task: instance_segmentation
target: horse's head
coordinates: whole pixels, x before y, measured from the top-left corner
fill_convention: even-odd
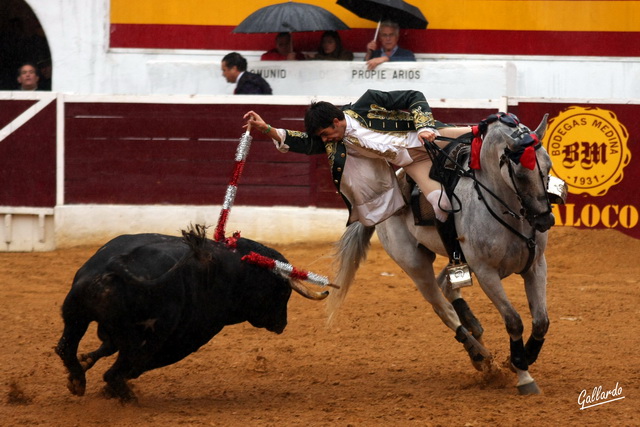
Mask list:
[[[520,202],[520,214],[527,220],[530,225],[540,232],[544,232],[554,225],[555,220],[551,210],[551,202],[547,191],[551,160],[541,142],[547,127],[547,115],[545,115],[537,129],[533,132],[527,127],[519,122],[517,117],[510,114],[498,113],[484,120],[479,126],[484,126],[484,140],[481,153],[482,169],[486,166],[489,173],[498,169],[502,180]]]

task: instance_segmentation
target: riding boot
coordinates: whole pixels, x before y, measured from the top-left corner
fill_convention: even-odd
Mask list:
[[[457,233],[455,228],[454,215],[450,214],[445,222],[435,220],[436,228],[449,257],[449,264],[447,267],[447,277],[450,284],[453,289],[457,289],[461,287],[470,286],[473,284],[470,270],[465,260],[457,237]]]

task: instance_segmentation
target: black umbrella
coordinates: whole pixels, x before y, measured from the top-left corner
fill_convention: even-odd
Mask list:
[[[325,9],[314,5],[290,1],[261,8],[254,12],[241,22],[233,31],[233,33],[268,33],[343,30],[350,29],[340,19]]]
[[[420,9],[402,0],[338,0],[337,3],[361,18],[373,21],[378,22],[378,27],[375,34],[374,40],[376,40],[381,20],[390,20],[396,22],[401,28],[408,29],[426,29],[428,24],[427,20],[422,13]]]

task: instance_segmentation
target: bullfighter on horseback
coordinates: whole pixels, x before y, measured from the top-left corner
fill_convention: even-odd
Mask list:
[[[447,221],[452,206],[441,184],[430,177],[432,161],[430,151],[424,145],[443,147],[449,142],[435,139],[440,135],[449,139],[458,137],[471,131],[470,127],[454,127],[443,124],[435,120],[430,107],[423,93],[411,90],[386,92],[374,90],[369,90],[354,103],[346,105],[341,108],[327,102],[313,102],[305,115],[305,132],[272,128],[253,110],[243,115],[251,129],[255,129],[272,138],[278,150],[282,152],[290,151],[309,155],[327,153],[334,182],[349,210],[348,224],[358,221],[367,226],[373,226],[385,220],[406,205],[392,166],[402,167],[417,184],[432,207],[436,218],[435,222],[451,260],[453,256],[455,231],[451,232],[452,221]]]

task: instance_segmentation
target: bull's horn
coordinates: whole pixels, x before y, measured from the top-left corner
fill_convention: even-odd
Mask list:
[[[296,280],[289,280],[291,288],[302,296],[309,299],[316,300],[323,300],[329,295],[329,291],[324,291],[320,292],[309,289],[300,282]]]

